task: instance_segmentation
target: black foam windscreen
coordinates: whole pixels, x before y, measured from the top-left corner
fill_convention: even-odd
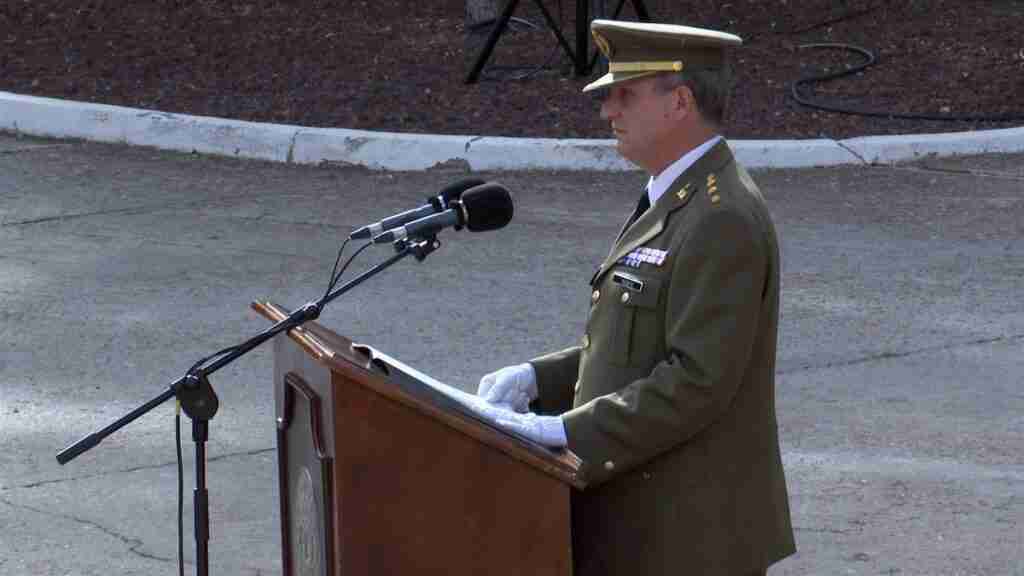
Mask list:
[[[510,193],[505,187],[498,183],[491,182],[477,186],[465,192],[461,198],[461,203],[465,211],[467,229],[474,232],[499,229],[507,225],[512,218],[514,210]]]
[[[470,189],[485,183],[484,180],[477,178],[466,178],[453,183],[446,186],[440,191],[439,196],[447,203],[460,199],[461,195]]]

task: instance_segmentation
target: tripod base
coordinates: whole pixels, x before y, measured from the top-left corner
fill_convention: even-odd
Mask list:
[[[576,0],[576,51],[571,48],[554,19],[541,0],[533,0],[563,49],[573,63],[575,75],[581,77],[589,74],[596,60],[596,54],[592,61],[589,57],[589,30],[590,20],[589,5],[592,0]],[[520,0],[509,0],[495,24],[486,42],[465,81],[466,85],[475,83],[491,55],[495,46],[508,25]],[[640,21],[650,22],[650,17],[643,0],[631,0]],[[611,18],[617,18],[627,0],[620,0]]]

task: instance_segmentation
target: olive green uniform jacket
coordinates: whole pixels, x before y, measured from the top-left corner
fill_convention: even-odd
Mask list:
[[[592,280],[591,307],[581,345],[533,360],[540,395],[533,408],[544,414],[562,414],[570,449],[583,460],[582,473],[588,488],[572,495],[575,576],[696,574],[736,576],[763,569],[796,551],[777,433],[774,382],[779,301],[780,258],[774,227],[760,192],[722,140],[680,176],[650,210],[625,229]],[[647,261],[632,267],[622,260],[644,246]]]

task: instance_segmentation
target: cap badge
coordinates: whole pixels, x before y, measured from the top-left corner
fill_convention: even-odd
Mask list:
[[[605,37],[595,31],[592,34],[595,44],[606,58],[611,59],[613,54],[612,47]]]

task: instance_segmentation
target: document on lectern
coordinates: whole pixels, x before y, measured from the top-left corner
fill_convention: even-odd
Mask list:
[[[382,371],[390,381],[409,394],[428,401],[437,407],[467,415],[491,427],[502,431],[544,451],[549,452],[547,448],[521,435],[503,428],[499,425],[497,416],[500,410],[480,397],[439,381],[417,370],[386,354],[367,345],[353,343],[352,348],[365,354],[370,358],[372,366]]]

